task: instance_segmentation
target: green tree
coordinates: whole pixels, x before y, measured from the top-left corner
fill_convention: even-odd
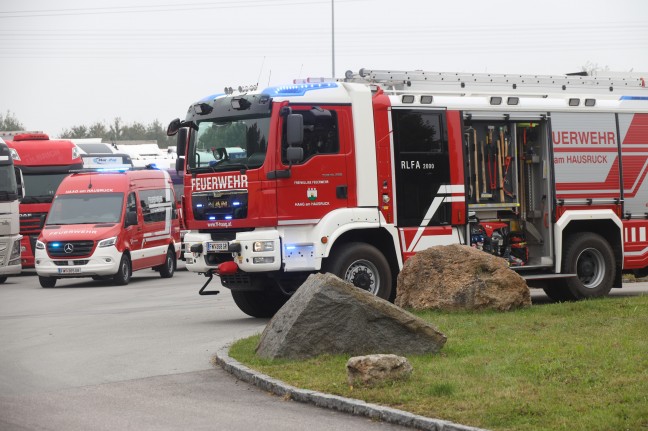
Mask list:
[[[0,130],[5,131],[15,131],[24,130],[25,128],[21,122],[17,119],[11,111],[7,110],[6,114],[0,114]]]

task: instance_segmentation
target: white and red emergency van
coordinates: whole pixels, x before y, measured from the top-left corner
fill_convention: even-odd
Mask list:
[[[133,271],[150,268],[157,270],[162,278],[170,278],[174,274],[180,246],[180,230],[173,185],[167,172],[153,169],[73,173],[63,180],[56,193],[43,230],[36,244],[35,267],[42,287],[54,287],[58,278],[91,277],[96,280],[111,278],[118,285],[128,285]]]
[[[572,300],[606,295],[612,287],[621,287],[621,272],[648,274],[648,89],[641,75],[557,76],[457,73],[363,69],[336,80],[309,80],[262,90],[244,88],[203,98],[191,106],[184,121],[171,122],[168,133],[178,132],[178,167],[185,173],[184,214],[189,233],[185,237],[187,270],[218,276],[241,310],[253,316],[271,316],[311,272],[328,271],[383,298],[395,297],[397,276],[407,258],[431,246],[464,243],[503,258],[534,287],[541,287],[555,300]],[[227,157],[232,148],[242,148],[246,153]]]

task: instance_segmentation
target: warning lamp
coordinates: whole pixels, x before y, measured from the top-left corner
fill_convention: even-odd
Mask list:
[[[431,104],[433,101],[433,96],[429,95],[422,95],[420,99],[421,104]]]
[[[570,98],[569,101],[569,106],[579,106],[580,102],[580,99],[576,98]]]
[[[414,102],[415,98],[414,95],[403,95],[402,98],[402,103],[406,103],[410,104]]]
[[[519,97],[508,97],[507,102],[508,105],[518,105],[519,103]]]
[[[596,105],[596,99],[585,99],[585,106],[591,107]]]
[[[501,105],[502,101],[502,97],[491,97],[490,100],[490,104],[493,105]]]

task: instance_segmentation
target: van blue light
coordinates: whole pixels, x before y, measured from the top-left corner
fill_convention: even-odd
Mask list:
[[[237,201],[233,201],[235,202],[232,202],[232,206],[240,206],[241,204],[241,203]]]
[[[232,216],[228,216],[230,215],[226,216],[225,215],[225,220],[232,220]]]
[[[202,208],[203,206],[203,204],[196,204],[197,209],[198,208]]]
[[[314,90],[337,88],[338,84],[334,82],[324,82],[322,83],[311,83],[290,85],[286,86],[270,87],[266,88],[262,93],[271,97],[284,96],[304,96],[306,92]]]
[[[648,97],[644,96],[622,96],[621,95],[620,100],[632,100],[636,101],[641,100],[648,100]]]
[[[216,217],[214,216],[209,216],[208,219],[211,220],[216,220]]]
[[[61,247],[61,243],[59,242],[52,242],[54,243],[50,243],[50,247],[53,248],[59,248]]]

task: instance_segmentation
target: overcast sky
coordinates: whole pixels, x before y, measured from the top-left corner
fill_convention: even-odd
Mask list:
[[[228,87],[257,83],[262,87],[290,83],[294,77],[332,76],[331,0],[0,0],[0,112],[4,115],[9,109],[28,130],[42,130],[53,136],[73,126],[103,122],[109,125],[116,116],[126,123],[160,121],[164,126],[175,117],[184,117],[190,103]],[[611,71],[648,71],[648,0],[544,0],[540,1],[476,0],[441,1],[425,0],[334,0],[335,26],[335,72],[340,78],[348,68],[357,72],[360,68],[462,72],[557,74],[579,71],[586,64],[608,67]]]

